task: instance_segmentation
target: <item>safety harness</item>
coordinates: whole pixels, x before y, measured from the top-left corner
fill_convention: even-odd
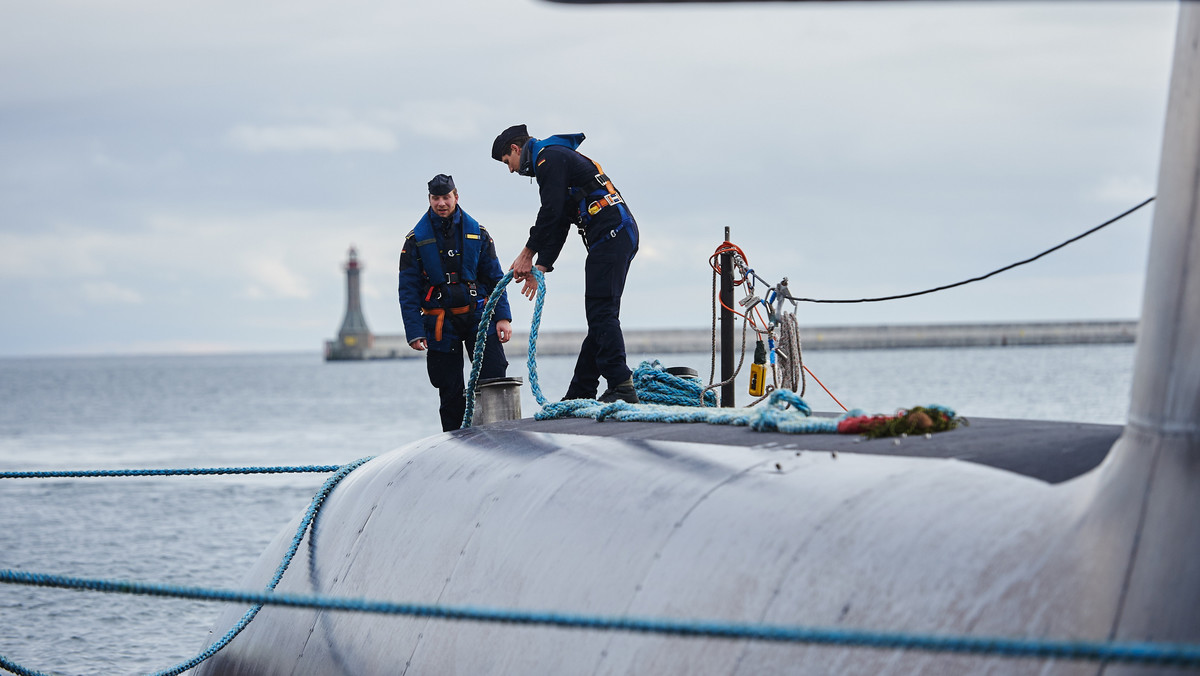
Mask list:
[[[479,292],[475,277],[481,252],[483,239],[479,223],[460,209],[463,239],[461,252],[453,249],[454,242],[446,242],[447,249],[443,251],[439,246],[432,219],[428,211],[414,228],[415,245],[428,288],[420,308],[421,314],[436,316],[434,335],[436,341],[442,340],[443,326],[448,313],[452,317],[466,314],[481,306],[486,300]],[[458,270],[445,271],[451,267],[458,267]]]
[[[625,228],[626,219],[622,218],[616,227],[610,230],[605,236],[594,242],[588,240],[586,228],[592,218],[605,208],[625,203],[623,198],[599,163],[580,153],[586,159],[594,165],[597,172],[587,184],[581,187],[571,188],[571,197],[579,202],[576,224],[577,229],[589,251],[615,236]],[[563,146],[575,151],[586,137],[583,133],[553,135],[543,140],[532,139],[527,146],[528,156],[523,158],[522,173],[531,176],[536,176],[537,168],[540,164],[538,157],[544,148],[552,146]]]

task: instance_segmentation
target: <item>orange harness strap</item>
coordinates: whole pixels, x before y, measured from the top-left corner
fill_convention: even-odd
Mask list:
[[[586,209],[589,216],[594,216],[605,207],[624,202],[621,196],[598,162],[584,156],[587,159],[592,162],[598,172],[594,178],[598,185],[607,191],[607,195],[591,202]]]
[[[425,315],[432,315],[437,317],[435,327],[434,338],[437,342],[442,340],[443,327],[446,313],[446,309],[442,308],[434,308],[430,309],[421,309],[421,313]],[[452,315],[457,315],[466,314],[472,310],[472,306],[468,305],[448,309]]]

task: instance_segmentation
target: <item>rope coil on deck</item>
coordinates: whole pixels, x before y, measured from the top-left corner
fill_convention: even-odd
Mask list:
[[[680,377],[668,372],[659,361],[650,362],[644,361],[633,371],[632,380],[640,400],[648,404],[672,405],[694,407],[698,406],[709,407],[717,407],[716,394],[709,389],[702,387],[698,380]]]
[[[794,389],[777,389],[764,396],[765,405],[738,409],[718,408],[713,386],[703,387],[699,382],[669,374],[659,361],[642,362],[631,376],[641,404],[602,403],[594,399],[566,400],[552,403],[547,401],[541,390],[536,367],[536,346],[545,297],[545,276],[535,268],[532,272],[537,281],[534,311],[531,323],[527,363],[531,389],[541,409],[533,417],[538,420],[565,418],[593,418],[600,422],[611,420],[627,422],[692,423],[744,426],[756,431],[796,434],[834,434],[839,432],[839,422],[866,415],[862,409],[848,410],[835,418],[813,418],[811,408]],[[486,341],[492,336],[491,319],[500,297],[514,277],[511,269],[497,284],[488,298],[478,325],[471,370],[465,393],[466,405],[461,428],[470,428],[474,413],[476,393]],[[792,328],[793,335],[781,343],[787,346],[789,363],[783,384],[796,386],[802,365],[798,329]],[[952,409],[934,404],[924,407],[943,412],[949,420],[959,420]],[[795,323],[794,315],[789,315],[789,322]]]
[[[862,411],[856,409],[833,418],[812,418],[810,407],[796,394],[788,390],[776,390],[769,396],[766,405],[753,408],[715,408],[677,405],[629,404],[624,402],[604,403],[589,399],[571,400],[548,404],[534,416],[537,421],[571,417],[580,418],[594,418],[600,421],[685,423],[692,422],[748,427],[756,431],[769,431],[799,434],[812,433],[837,433],[837,424],[848,418],[863,415]]]

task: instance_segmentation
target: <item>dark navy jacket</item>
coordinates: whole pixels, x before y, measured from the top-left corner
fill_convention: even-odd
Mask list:
[[[535,158],[530,158],[533,173],[539,186],[541,206],[525,246],[538,254],[536,263],[551,271],[578,216],[580,202],[572,193],[572,189],[585,189],[594,184],[594,178],[598,172],[596,165],[582,154],[565,146],[552,145],[543,148]],[[622,215],[616,206],[603,209],[589,220],[586,227],[588,241],[595,241],[620,224]]]
[[[464,336],[460,335],[466,328],[473,334],[477,329],[485,302],[499,280],[504,276],[495,249],[494,241],[482,226],[478,263],[473,275],[462,275],[464,279],[473,276],[478,287],[474,311],[453,320],[448,312],[444,320],[441,341],[435,340],[436,316],[421,314],[421,309],[439,306],[437,298],[440,291],[444,299],[440,306],[447,307],[462,304],[462,298],[452,298],[461,294],[448,294],[446,287],[437,285],[440,280],[429,280],[416,246],[415,230],[408,233],[400,258],[398,293],[407,341],[412,342],[421,338],[426,338],[429,349],[443,352],[451,350]],[[466,244],[463,235],[462,219],[465,212],[458,206],[449,218],[441,218],[429,208],[427,215],[432,222],[438,248],[442,253],[442,266],[445,272],[461,272],[462,253]],[[491,324],[493,328],[497,320],[512,320],[506,292],[498,300]],[[446,255],[453,250],[454,256]]]

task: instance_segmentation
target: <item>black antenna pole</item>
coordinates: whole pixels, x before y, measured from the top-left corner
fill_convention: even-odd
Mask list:
[[[721,381],[730,381],[722,386],[721,407],[735,407],[735,384],[732,380],[734,373],[734,322],[732,308],[733,302],[733,264],[732,251],[727,247],[720,257],[721,275],[720,298],[722,306],[721,313],[721,352],[722,358]],[[725,229],[725,242],[730,242],[730,229],[727,225]]]

